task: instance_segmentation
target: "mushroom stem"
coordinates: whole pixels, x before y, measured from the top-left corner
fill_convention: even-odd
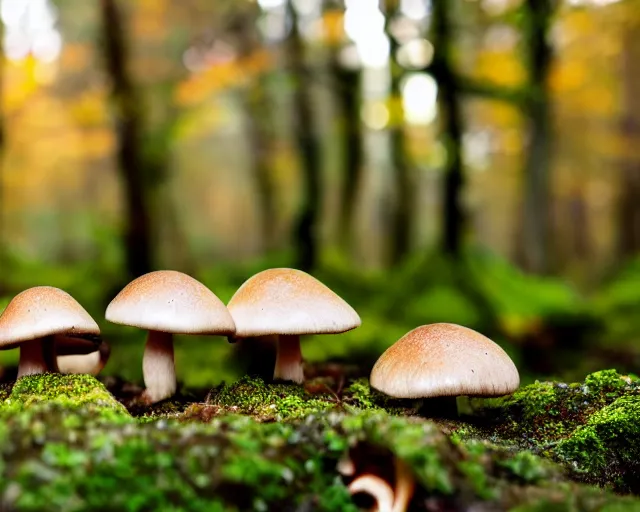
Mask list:
[[[304,380],[304,375],[302,363],[302,357],[300,345],[300,340],[298,335],[280,335],[278,338],[276,363],[274,374],[274,380],[279,380],[292,381],[301,385]]]
[[[395,487],[395,495],[393,507],[393,512],[406,512],[414,492],[415,486],[415,482],[410,469],[405,462],[398,458],[395,458],[395,474],[396,478]]]
[[[57,362],[57,357],[55,341],[53,336],[49,336],[46,340],[43,338],[43,352],[45,360],[47,367],[47,372],[54,373],[59,373],[59,368]]]
[[[145,348],[143,359],[143,376],[146,389],[145,393],[145,397],[151,404],[170,397],[175,394],[177,388],[174,359],[173,337],[171,333],[167,333],[158,331],[149,331]]]
[[[23,342],[20,346],[20,355],[18,372],[17,377],[19,378],[26,375],[39,374],[47,372],[49,368],[45,355],[43,341],[42,337],[37,339]]]
[[[420,412],[424,415],[429,418],[454,419],[458,417],[457,396],[443,396],[441,397],[432,397],[424,399],[420,408]]]
[[[378,512],[393,512],[394,494],[393,489],[386,481],[379,477],[371,474],[365,474],[355,479],[349,484],[348,489],[352,495],[359,493],[366,493],[373,497],[376,502],[376,508],[372,509]]]

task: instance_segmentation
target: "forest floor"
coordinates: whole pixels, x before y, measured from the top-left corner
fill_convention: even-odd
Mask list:
[[[335,364],[308,368],[309,379],[304,386],[266,382],[254,376],[206,390],[188,390],[165,402],[146,407],[138,398],[141,388],[112,377],[66,376],[54,374],[27,377],[0,386],[0,510],[61,510],[194,511],[269,510],[291,511],[368,509],[373,503],[367,493],[349,494],[348,485],[363,474],[377,475],[393,489],[410,489],[410,510],[440,511],[547,510],[640,510],[640,398],[640,380],[609,370],[592,373],[581,383],[538,382],[523,387],[511,396],[498,399],[458,399],[458,417],[443,417],[432,410],[428,401],[392,400],[374,391],[357,370]]]

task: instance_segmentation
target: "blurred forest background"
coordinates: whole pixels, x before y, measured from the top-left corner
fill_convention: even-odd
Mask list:
[[[0,294],[6,302],[25,287],[47,284],[68,290],[94,315],[114,349],[105,372],[139,380],[145,332],[106,324],[103,309],[126,282],[152,269],[172,268],[199,278],[226,302],[245,279],[265,267],[292,266],[313,273],[352,304],[364,319],[362,327],[344,335],[317,337],[302,342],[305,356],[312,360],[348,360],[367,370],[384,349],[414,326],[446,320],[476,328],[501,343],[517,362],[525,381],[538,377],[578,378],[590,370],[609,366],[634,373],[640,366],[640,4],[637,0],[220,0],[1,0],[2,37],[0,139]],[[179,338],[176,348],[178,376],[191,385],[215,384],[244,372],[253,347],[237,350],[220,338]],[[9,366],[18,359],[15,351],[0,352],[0,361]]]

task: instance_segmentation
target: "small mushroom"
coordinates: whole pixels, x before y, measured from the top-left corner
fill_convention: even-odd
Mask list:
[[[73,297],[63,290],[48,286],[38,286],[26,290],[15,296],[7,306],[0,317],[0,349],[10,349],[20,346],[20,358],[18,372],[18,378],[26,375],[44,373],[48,371],[58,372],[55,356],[53,335],[62,334],[84,339],[96,345],[99,341],[100,331],[96,323],[86,311]]]
[[[385,351],[375,364],[370,376],[370,382],[372,387],[394,398],[429,398],[425,405],[433,406],[432,414],[457,414],[455,396],[473,396],[494,397],[513,393],[519,387],[519,374],[513,362],[502,348],[485,336],[471,329],[459,325],[447,323],[437,323],[419,327],[409,332]]]
[[[355,476],[348,487],[352,494],[363,492],[372,496],[376,501],[376,510],[387,510],[391,512],[406,512],[412,499],[415,488],[415,480],[412,472],[408,465],[400,458],[394,456],[393,463],[395,470],[395,483],[393,489],[390,481],[390,474],[385,478],[369,465],[370,461],[370,454],[366,454],[367,469],[363,473],[357,476],[357,469],[355,461],[346,453],[338,462],[336,468],[343,477],[348,478]]]
[[[278,334],[277,354],[274,375],[274,379],[303,383],[304,379],[300,341],[300,335],[341,333],[358,327],[361,323],[360,317],[353,308],[321,282],[303,271],[285,268],[264,270],[248,279],[236,292],[228,304],[228,309],[236,324],[235,338],[258,337]]]
[[[143,358],[143,375],[146,388],[145,397],[151,404],[170,397],[175,394],[177,388],[174,359],[173,334],[208,335],[232,335],[235,331],[234,321],[223,303],[211,290],[195,279],[181,272],[167,270],[148,273],[132,281],[115,297],[106,309],[106,319],[111,322],[149,330]]]
[[[110,354],[110,348],[107,342],[102,340],[98,346],[94,344],[88,346],[85,340],[63,336],[55,336],[55,343],[57,358],[57,365],[60,372],[66,374],[88,374],[96,376],[100,373],[108,361]]]
[[[369,494],[376,502],[375,508],[372,509],[373,512],[393,512],[394,496],[394,492],[390,485],[383,479],[373,474],[365,474],[356,478],[349,484],[348,489],[352,495],[363,493]]]
[[[405,462],[399,458],[395,458],[395,476],[396,480],[395,485],[393,512],[405,512],[408,508],[415,489],[415,481],[412,472]]]

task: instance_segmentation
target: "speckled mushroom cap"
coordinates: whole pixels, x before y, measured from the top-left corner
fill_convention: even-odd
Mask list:
[[[500,396],[511,393],[519,387],[519,375],[517,369],[512,361],[502,348],[483,335],[471,329],[454,324],[444,323],[437,323],[419,327],[409,332],[383,353],[374,366],[370,378],[371,386],[387,395],[398,398],[422,398],[442,396]]]
[[[293,335],[341,333],[358,327],[361,323],[360,317],[353,308],[321,282],[303,271],[285,268],[264,270],[248,279],[236,292],[228,304],[228,308],[236,324],[236,336],[241,337],[260,336],[276,334]]]
[[[81,338],[97,339],[101,333],[97,324],[82,306],[68,293],[58,288],[47,286],[39,286],[25,290],[14,297],[0,316],[0,349],[8,349],[16,346],[23,342],[56,334],[63,334]]]
[[[151,272],[136,279],[123,288],[107,307],[106,319],[111,322],[145,329],[178,334],[206,334],[227,335],[235,333],[234,322],[225,305],[211,290],[195,279],[181,272],[166,270]]]

